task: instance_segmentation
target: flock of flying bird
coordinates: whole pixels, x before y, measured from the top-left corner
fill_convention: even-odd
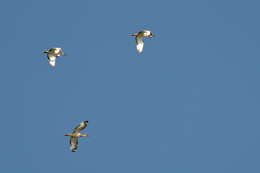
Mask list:
[[[88,134],[82,134],[81,131],[87,127],[88,123],[88,121],[83,121],[76,127],[72,133],[65,134],[65,136],[70,136],[70,149],[72,152],[76,152],[78,147],[78,138],[86,136],[88,136]],[[135,36],[136,44],[136,48],[139,54],[140,53],[143,51],[144,44],[143,37],[153,37],[154,35],[151,31],[147,30],[142,30],[138,32],[133,34],[130,34],[130,36]],[[47,54],[47,57],[50,65],[53,67],[55,67],[57,58],[65,54],[62,50],[62,48],[50,48],[50,49],[43,52]]]
[[[141,53],[143,50],[144,44],[143,37],[154,37],[154,35],[151,31],[147,30],[143,30],[133,34],[130,34],[130,36],[135,36],[136,44],[136,48],[139,53]],[[52,67],[55,67],[56,63],[56,59],[60,56],[65,54],[62,50],[62,48],[52,48],[43,52],[47,54],[47,55],[49,63]]]

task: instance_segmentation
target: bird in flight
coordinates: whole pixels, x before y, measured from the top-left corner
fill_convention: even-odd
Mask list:
[[[88,121],[84,121],[82,122],[76,127],[75,128],[73,132],[71,133],[66,134],[63,136],[70,136],[70,148],[72,152],[76,152],[78,147],[78,138],[81,137],[88,136],[88,134],[84,134],[80,133],[80,131],[86,128],[88,124]]]
[[[154,35],[151,31],[147,30],[143,30],[141,31],[137,32],[139,33],[130,34],[130,36],[135,36],[136,44],[136,48],[139,53],[141,53],[143,50],[144,44],[143,37],[150,37],[150,38],[154,36]]]
[[[62,48],[51,48],[48,50],[44,51],[45,54],[46,52],[49,62],[49,64],[53,67],[55,67],[56,63],[57,56],[58,57],[62,55],[66,55],[65,54],[62,50]]]

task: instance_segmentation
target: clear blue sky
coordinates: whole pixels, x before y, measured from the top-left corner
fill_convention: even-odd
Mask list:
[[[7,0],[0,3],[1,33],[1,104],[1,172],[52,173],[69,173],[73,172],[104,173],[226,173],[234,172],[239,173],[260,173],[260,149],[260,128],[259,124],[260,84],[259,80],[260,68],[260,46],[259,1],[225,0],[213,1],[201,0],[147,1],[133,0],[129,1],[115,0],[107,1],[95,0],[89,1],[85,0],[73,1],[49,0],[39,1],[33,0],[15,1]],[[78,152],[72,153],[69,149],[69,138],[62,136],[84,120],[89,120],[89,127],[84,131],[91,136],[80,139]],[[142,29],[150,29],[157,37],[145,40],[144,52],[140,55],[136,52],[134,38],[127,35]],[[55,69],[49,67],[46,56],[41,52],[51,47],[62,47],[68,56],[59,58]]]

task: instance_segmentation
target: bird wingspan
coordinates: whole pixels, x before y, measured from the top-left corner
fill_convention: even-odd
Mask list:
[[[70,148],[72,152],[76,152],[76,151],[78,147],[78,138],[76,137],[71,137],[70,140],[70,146],[71,144]]]
[[[138,36],[136,36],[135,40],[136,38],[136,47],[138,52],[141,53],[143,51],[144,41],[143,43],[142,37]]]

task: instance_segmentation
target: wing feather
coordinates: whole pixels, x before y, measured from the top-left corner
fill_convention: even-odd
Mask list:
[[[73,132],[74,133],[78,133],[82,130],[86,128],[88,124],[88,121],[84,121],[82,122],[76,127],[75,128]]]
[[[70,140],[70,146],[71,144],[70,148],[72,152],[76,152],[78,147],[78,138],[76,137],[71,137]]]
[[[55,67],[56,63],[56,59],[57,59],[56,55],[52,54],[48,54],[48,56],[49,64],[53,67]]]
[[[138,36],[136,36],[135,40],[136,38],[136,48],[139,53],[141,53],[143,50],[144,43],[142,39],[142,37]]]

